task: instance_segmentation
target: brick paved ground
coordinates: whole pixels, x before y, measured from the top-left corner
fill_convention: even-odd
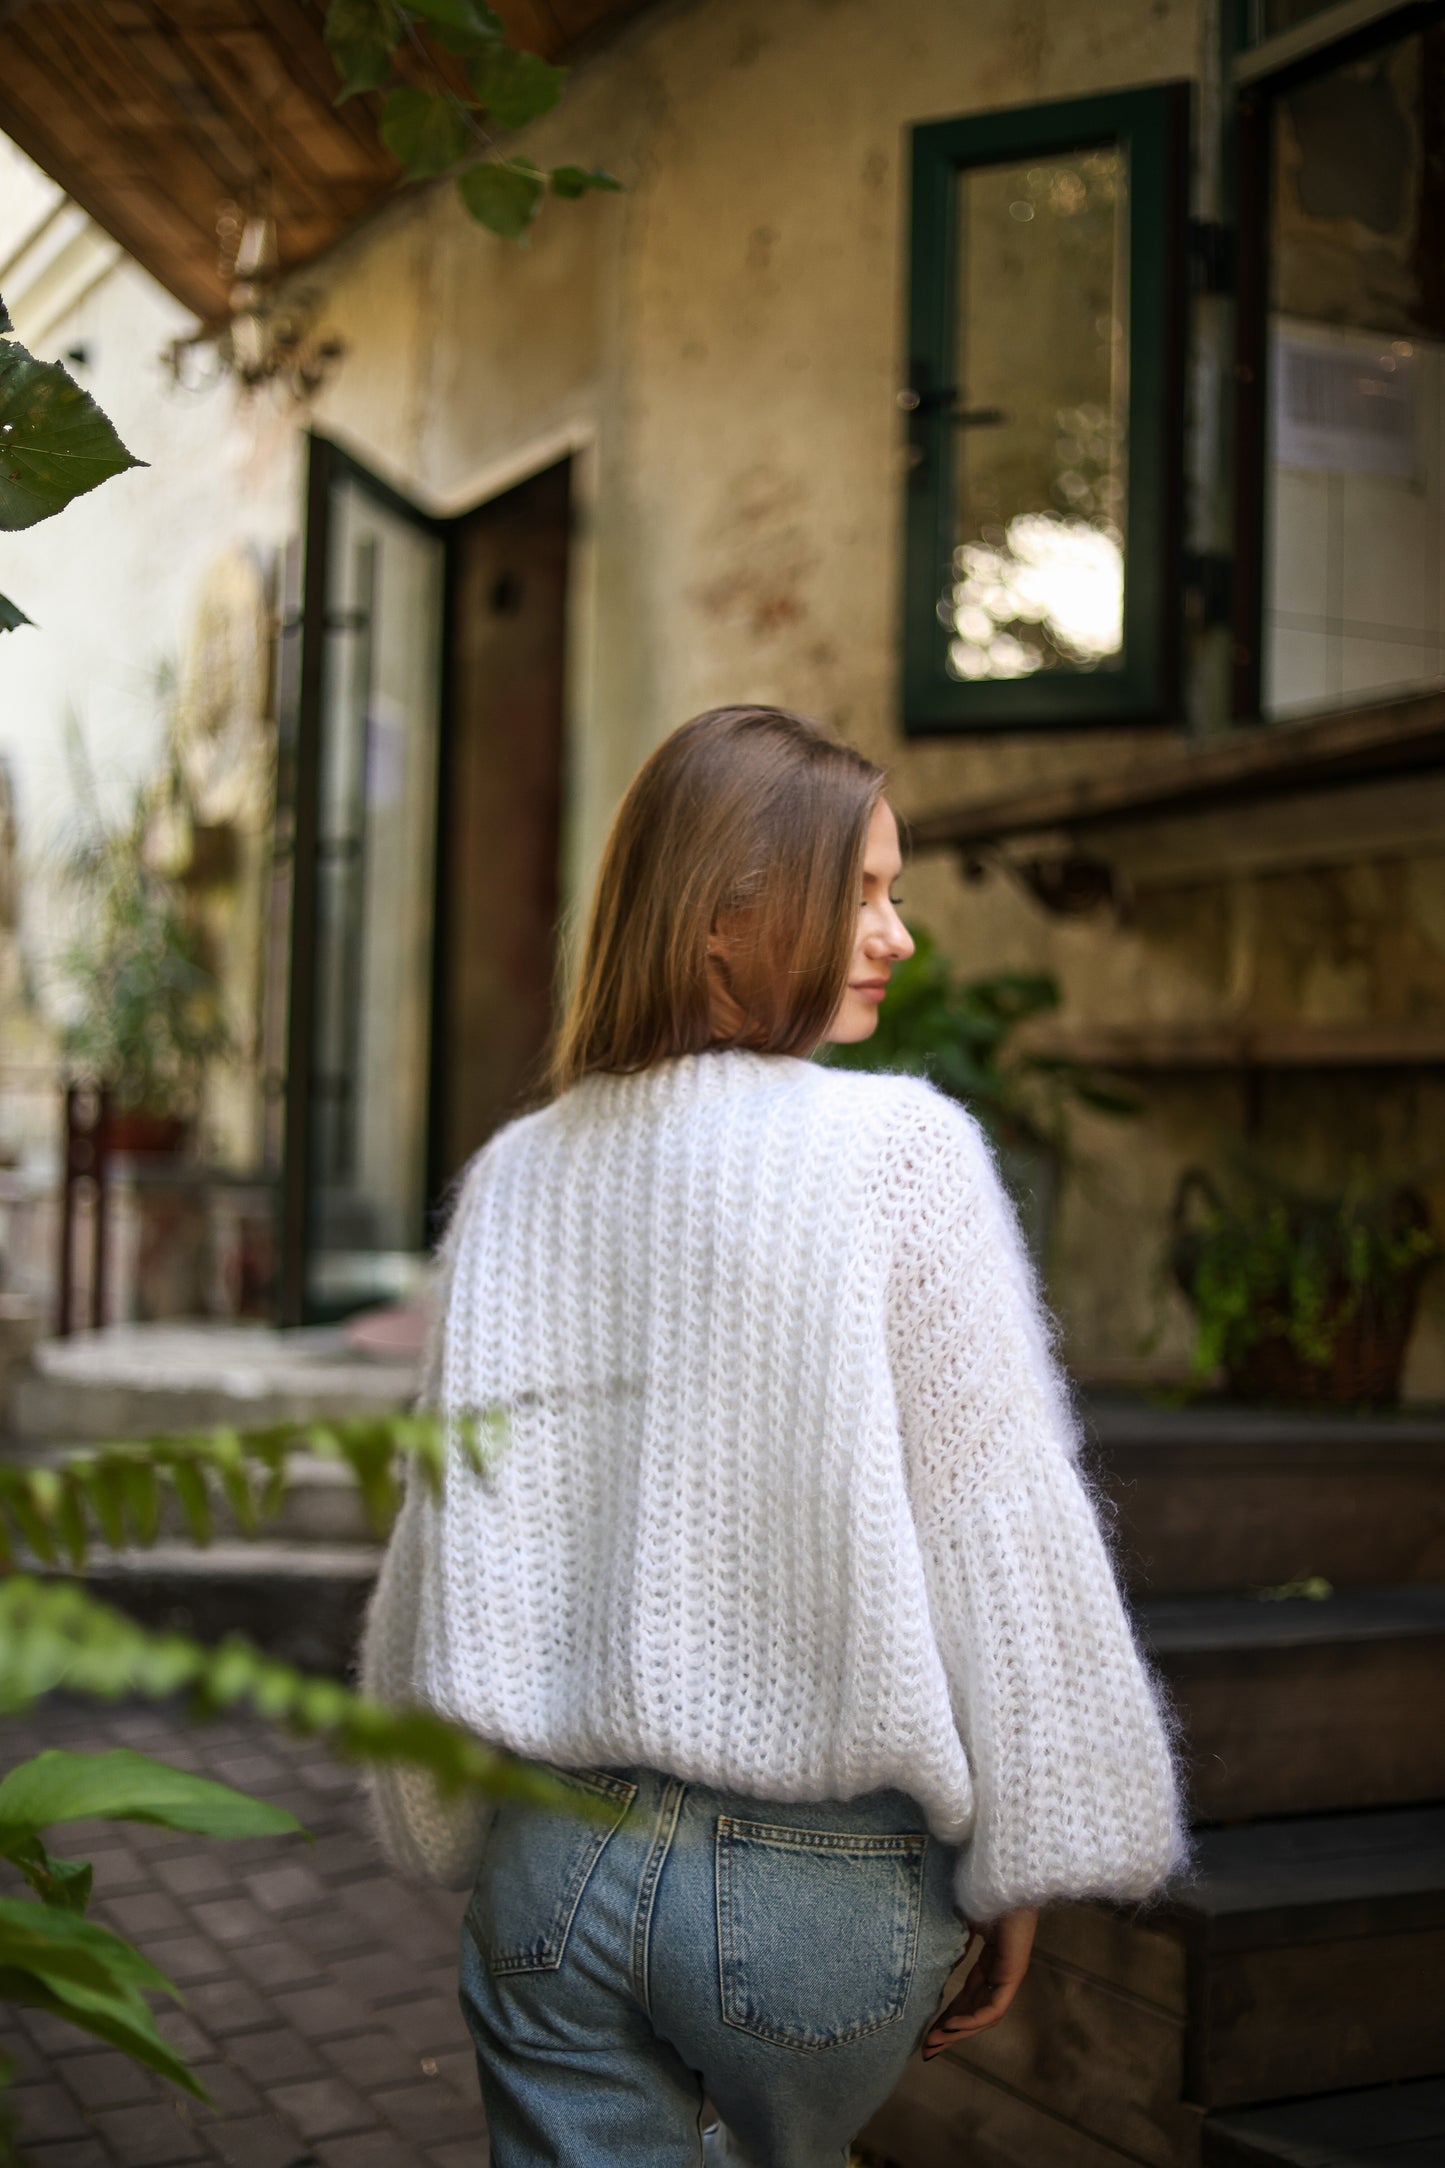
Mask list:
[[[184,2010],[167,2007],[160,2028],[197,2069],[215,2102],[207,2110],[86,2035],[48,2017],[0,2006],[0,2045],[17,2067],[13,2097],[23,2154],[34,2168],[181,2168],[181,2163],[242,2168],[485,2168],[487,2149],[472,2059],[455,1998],[455,1951],[463,1899],[403,1882],[385,1870],[366,1836],[354,1771],[246,1716],[193,1728],[177,1710],[51,1702],[26,1719],[0,1722],[0,1770],[45,1746],[128,1746],[213,1776],[291,1808],[316,1837],[227,1843],[130,1824],[78,1824],[55,1849],[95,1861],[95,1916],[135,1941],[185,1995]]]

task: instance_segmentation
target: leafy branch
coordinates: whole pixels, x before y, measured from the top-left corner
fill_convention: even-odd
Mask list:
[[[100,408],[59,363],[38,361],[13,337],[13,322],[0,299],[0,531],[21,531],[59,513],[75,498],[125,470],[144,465],[129,452]],[[0,633],[32,622],[18,606],[0,594]]]
[[[90,1863],[53,1856],[43,1839],[52,1826],[96,1818],[142,1822],[224,1838],[301,1833],[301,1825],[289,1811],[124,1748],[100,1753],[46,1751],[11,1770],[0,1785],[0,1856],[17,1869],[40,1902],[0,1897],[0,1998],[59,2015],[203,2099],[205,2090],[158,2030],[146,1993],[177,1994],[169,1981],[125,1939],[85,1917],[93,1883]]]
[[[569,201],[595,190],[617,190],[621,184],[603,169],[566,165],[544,170],[528,159],[499,152],[489,127],[513,131],[550,112],[559,100],[568,71],[509,43],[500,19],[484,0],[329,0],[324,36],[342,80],[338,104],[354,95],[387,89],[379,124],[380,139],[411,181],[455,175],[462,205],[477,222],[504,238],[520,238],[531,225],[547,192]],[[429,87],[398,79],[398,54],[427,77]]]
[[[489,1413],[452,1424],[434,1415],[387,1412],[383,1415],[280,1422],[269,1426],[172,1434],[94,1447],[45,1465],[0,1461],[0,1571],[12,1568],[18,1546],[48,1565],[82,1568],[93,1543],[148,1546],[157,1539],[164,1500],[175,1499],[192,1540],[203,1547],[213,1539],[217,1501],[223,1501],[242,1534],[254,1535],[282,1504],[293,1460],[302,1453],[341,1464],[354,1476],[369,1523],[377,1534],[385,1533],[400,1503],[400,1466],[408,1461],[435,1495],[453,1447],[472,1471],[483,1472],[500,1440],[500,1421]]]
[[[304,1737],[320,1738],[342,1758],[381,1764],[408,1763],[427,1772],[444,1798],[468,1791],[556,1806],[565,1799],[561,1786],[424,1708],[392,1709],[328,1677],[302,1673],[234,1637],[212,1650],[183,1635],[149,1630],[75,1585],[14,1575],[0,1581],[0,1714],[17,1714],[54,1689],[103,1698],[189,1696],[199,1715],[247,1703],[266,1719]],[[84,1917],[91,1893],[90,1864],[54,1856],[44,1841],[51,1826],[94,1818],[140,1821],[224,1838],[305,1833],[289,1811],[125,1749],[93,1754],[46,1751],[10,1771],[0,1786],[0,1856],[21,1874],[39,1901],[0,1897],[0,2000],[52,2012],[109,2043],[202,2099],[205,2090],[157,2029],[146,1995],[177,1992],[127,1941]]]

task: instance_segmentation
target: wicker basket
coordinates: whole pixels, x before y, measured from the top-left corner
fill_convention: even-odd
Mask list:
[[[1422,1271],[1401,1286],[1399,1303],[1387,1314],[1358,1312],[1335,1328],[1330,1362],[1320,1366],[1307,1362],[1281,1333],[1259,1339],[1239,1364],[1225,1373],[1225,1388],[1231,1399],[1337,1407],[1383,1407],[1397,1402],[1405,1357],[1418,1305]]]
[[[1324,1314],[1324,1335],[1332,1351],[1324,1363],[1309,1362],[1289,1341],[1285,1310],[1272,1312],[1266,1295],[1258,1312],[1259,1337],[1234,1363],[1225,1365],[1224,1386],[1233,1400],[1341,1408],[1384,1407],[1398,1401],[1404,1363],[1425,1277],[1434,1258],[1430,1254],[1400,1272],[1386,1290],[1352,1307],[1349,1288],[1342,1274]],[[1218,1211],[1223,1202],[1211,1176],[1193,1167],[1182,1175],[1175,1194],[1170,1261],[1177,1284],[1191,1301],[1199,1262],[1199,1237],[1189,1215],[1198,1207]],[[1431,1232],[1430,1213],[1422,1195],[1403,1184],[1385,1200],[1399,1231]]]

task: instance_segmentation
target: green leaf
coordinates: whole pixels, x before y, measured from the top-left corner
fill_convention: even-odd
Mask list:
[[[534,218],[543,196],[543,178],[535,169],[488,162],[472,166],[458,178],[458,191],[468,212],[479,223],[501,237],[515,239],[524,234]]]
[[[175,1994],[171,1984],[139,1951],[112,1931],[73,1913],[18,1898],[0,1898],[0,1966],[30,1971],[64,1997],[75,1987],[99,1994],[132,1993],[149,1990]]]
[[[465,55],[480,53],[496,43],[506,43],[506,33],[501,20],[483,0],[408,0],[411,12],[425,19],[432,38],[445,49]]]
[[[393,91],[384,105],[379,130],[384,145],[404,168],[409,178],[416,180],[438,177],[457,164],[467,148],[468,130],[464,113],[450,97],[407,86]]]
[[[59,363],[40,363],[17,343],[0,344],[0,530],[19,531],[57,514],[76,498],[123,471],[143,465],[126,449],[105,414]]]
[[[0,1837],[0,1854],[17,1866],[27,1882],[43,1903],[81,1914],[86,1912],[91,1892],[93,1871],[90,1862],[64,1860],[50,1855],[37,1835]]]
[[[207,1547],[211,1541],[212,1523],[210,1496],[203,1472],[194,1462],[179,1458],[170,1469],[171,1480],[185,1516],[192,1541],[199,1547]]]
[[[13,332],[13,324],[11,318],[2,298],[0,298],[0,334],[9,334]]]
[[[0,1784],[0,1847],[16,1832],[37,1832],[58,1823],[93,1818],[136,1821],[224,1838],[297,1832],[302,1826],[288,1810],[253,1798],[226,1785],[189,1773],[126,1748],[98,1753],[47,1750],[14,1768]]]
[[[575,200],[590,191],[621,191],[622,183],[602,168],[584,169],[572,164],[551,169],[550,183],[553,194],[565,200]]]
[[[475,95],[499,127],[518,128],[552,110],[560,99],[567,72],[533,53],[516,51],[506,44],[494,44],[468,64],[468,77]]]
[[[0,593],[0,632],[10,631],[33,623],[23,611],[6,597]]]
[[[0,2003],[19,2004],[49,2013],[110,2044],[204,2102],[209,2102],[209,2094],[159,2033],[145,2003],[97,1995],[82,1999],[78,1992],[63,2000],[32,1975],[0,1964]]]
[[[47,2010],[106,2040],[204,2100],[208,2097],[197,2079],[159,2034],[144,1995],[150,1991],[175,1996],[174,1988],[131,1943],[71,1911],[0,1898],[0,2000]]]
[[[338,106],[353,95],[381,88],[391,75],[393,50],[403,34],[402,20],[391,0],[330,0],[323,34],[343,83],[335,101]]]

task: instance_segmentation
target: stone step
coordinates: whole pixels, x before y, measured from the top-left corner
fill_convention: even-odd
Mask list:
[[[1437,1806],[1266,1823],[1200,1833],[1192,1872],[1155,1908],[1128,1912],[1101,1905],[1060,1905],[1042,1913],[1034,1961],[1007,2023],[926,2065],[917,2063],[864,2138],[872,2158],[904,2168],[950,2168],[958,2161],[1054,2168],[1214,2168],[1204,2133],[1221,2129],[1223,2111],[1425,2080],[1445,2074],[1445,1809]]]
[[[97,1554],[83,1578],[86,1591],[153,1628],[184,1633],[211,1645],[238,1632],[270,1653],[307,1670],[343,1675],[353,1670],[363,1613],[380,1561],[380,1547],[365,1543],[259,1541],[218,1542],[201,1551],[186,1543],[162,1543],[145,1550]]]
[[[1186,1733],[1191,1805],[1198,1821],[1228,1821],[1445,1799],[1445,1587],[1342,1591],[1326,1601],[1263,1602],[1248,1598],[1172,1598],[1140,1605],[1141,1624],[1167,1682]]]
[[[7,1429],[13,1452],[40,1445],[128,1438],[226,1425],[257,1426],[280,1420],[372,1413],[407,1405],[415,1389],[415,1363],[357,1356],[339,1326],[284,1332],[261,1326],[188,1324],[117,1327],[38,1345],[11,1378]]]
[[[1094,1395],[1083,1406],[1094,1468],[1115,1505],[1120,1562],[1137,1592],[1156,1596],[1235,1591],[1319,1576],[1342,1588],[1445,1581],[1445,1411],[1370,1416],[1264,1411],[1215,1404],[1157,1405],[1136,1397]]]
[[[1324,2095],[1311,2100],[1212,2115],[1204,2121],[1201,2168],[1441,2168],[1445,2160],[1445,2078]]]

